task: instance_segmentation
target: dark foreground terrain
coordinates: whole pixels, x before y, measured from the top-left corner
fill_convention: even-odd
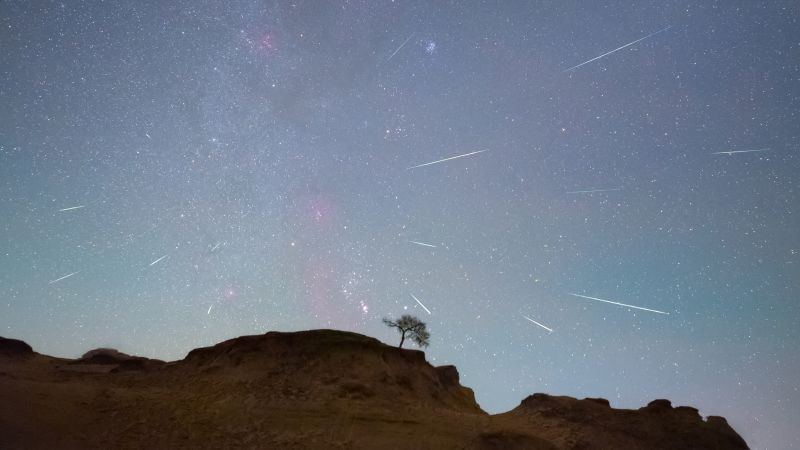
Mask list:
[[[723,418],[711,416],[704,420],[693,407],[673,407],[668,400],[656,400],[637,410],[612,409],[606,399],[578,399],[537,394],[525,398],[517,408],[503,414],[487,415],[476,403],[471,389],[461,386],[455,366],[432,367],[421,351],[397,349],[360,334],[328,330],[315,330],[295,333],[272,332],[258,336],[244,336],[209,347],[192,350],[185,359],[169,363],[124,354],[110,349],[96,349],[74,361],[37,354],[23,341],[0,338],[0,449],[143,448],[383,449],[744,449],[748,446]]]

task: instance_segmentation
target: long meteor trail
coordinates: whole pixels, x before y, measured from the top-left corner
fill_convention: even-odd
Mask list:
[[[413,299],[430,315],[431,313],[429,309],[413,294],[410,294]]]
[[[429,244],[427,243],[410,240],[407,242],[422,246],[433,248],[437,248],[437,246],[435,245]]]
[[[79,271],[75,271],[77,272],[74,272],[56,279],[49,282],[50,283],[47,283],[51,285],[60,281],[68,278],[71,277],[76,274],[80,272]]]
[[[550,328],[528,317],[523,315],[523,317],[527,320],[544,329],[551,333],[554,331]]]
[[[577,65],[564,70],[562,73],[574,70],[582,66],[602,58],[630,46],[649,38],[664,31],[668,30],[672,26],[668,26],[664,28],[634,41],[629,43],[596,57]]]
[[[165,255],[157,259],[149,264],[149,266],[152,266],[158,263],[164,259],[169,255],[167,254],[165,254]]]
[[[58,210],[59,212],[63,212],[68,211],[80,209],[85,207],[85,205],[78,205],[80,206],[76,206],[65,208]]]
[[[450,157],[439,160],[421,164],[414,166],[408,168],[407,170],[418,168],[431,165],[456,159],[473,155],[487,151],[489,151],[485,149],[481,150],[463,154]]]
[[[388,62],[408,43],[415,33],[413,31],[406,40],[394,51],[386,61]]]
[[[592,193],[607,192],[614,191],[618,191],[622,189],[620,188],[608,188],[606,189],[596,189],[586,190],[570,191],[566,193],[569,194],[575,194]]]
[[[740,150],[726,151],[722,151],[714,152],[711,154],[725,154],[730,155],[742,153],[762,152],[772,150],[769,148],[765,148],[761,149]]]
[[[570,295],[583,298],[616,305],[630,308],[652,312],[662,314],[669,315],[669,312],[665,312],[657,310],[645,308],[617,302],[602,299],[573,293],[567,293]]]

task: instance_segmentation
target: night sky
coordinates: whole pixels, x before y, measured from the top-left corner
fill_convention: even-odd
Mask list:
[[[609,398],[614,407],[636,408],[658,397],[698,407],[703,415],[724,415],[754,449],[800,448],[800,152],[800,4],[794,1],[522,2],[365,1],[361,2],[181,1],[3,1],[0,5],[0,335],[25,340],[41,353],[73,358],[97,346],[166,360],[182,359],[189,350],[240,335],[315,328],[350,329],[396,345],[399,336],[380,319],[413,313],[427,322],[432,338],[426,355],[433,364],[454,364],[484,410],[507,411],[533,392]]]

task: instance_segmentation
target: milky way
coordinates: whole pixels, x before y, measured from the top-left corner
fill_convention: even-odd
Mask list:
[[[182,359],[189,350],[240,335],[325,327],[357,331],[395,345],[397,337],[380,319],[411,313],[426,321],[432,336],[425,355],[433,364],[455,364],[485,410],[507,411],[532,392],[609,398],[613,406],[635,408],[661,397],[727,418],[754,448],[800,447],[797,375],[800,371],[800,217],[798,141],[800,49],[797,2],[680,2],[559,4],[444,2],[268,2],[244,0],[156,2],[1,2],[0,21],[0,335],[25,340],[41,353],[73,357],[98,346],[163,359]]]

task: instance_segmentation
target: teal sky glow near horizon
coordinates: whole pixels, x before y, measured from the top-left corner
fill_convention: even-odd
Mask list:
[[[487,412],[508,411],[532,393],[608,398],[614,407],[637,408],[658,397],[699,408],[703,415],[723,415],[754,449],[800,449],[800,326],[800,4],[791,1],[625,2],[224,1],[114,2],[11,0],[0,8],[0,336],[26,340],[37,352],[73,358],[97,346],[167,360],[183,358],[189,350],[241,335],[318,328],[352,330],[395,344],[398,336],[380,318],[410,313],[426,321],[432,337],[426,356],[434,365],[454,364]]]

